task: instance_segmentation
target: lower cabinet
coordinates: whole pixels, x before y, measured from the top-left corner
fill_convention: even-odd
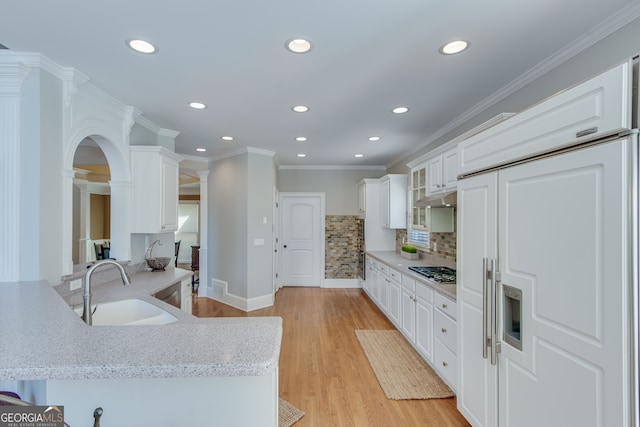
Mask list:
[[[191,278],[189,277],[182,280],[181,285],[181,310],[182,310],[189,314],[192,314],[192,287]]]
[[[416,341],[415,346],[425,359],[430,362],[433,362],[433,306],[432,304],[434,291],[431,288],[418,282],[416,286]]]
[[[456,309],[456,302],[440,294],[436,294],[434,300],[434,326],[435,348],[435,358],[434,365],[437,372],[441,375],[454,391],[457,384],[457,336]]]
[[[403,274],[381,261],[368,258],[366,274],[365,291],[416,350],[436,371],[455,393],[457,387],[456,310],[456,301],[439,293],[429,286],[407,274]]]
[[[402,280],[401,301],[401,325],[400,329],[403,334],[411,343],[415,345],[416,315],[416,302],[415,291],[416,281],[403,274]]]
[[[400,284],[401,274],[397,271],[393,269],[390,269],[389,274],[389,280],[387,283],[387,288],[388,302],[387,315],[394,325],[399,329],[401,325],[401,282]]]

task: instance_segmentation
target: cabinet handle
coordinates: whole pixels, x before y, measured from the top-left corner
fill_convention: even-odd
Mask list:
[[[445,368],[446,367],[448,366],[448,363],[445,361],[443,361],[442,364]]]
[[[447,332],[446,328],[443,328],[441,329],[442,333],[446,333]]]

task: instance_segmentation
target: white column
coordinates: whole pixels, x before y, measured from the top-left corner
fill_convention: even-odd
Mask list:
[[[92,260],[90,249],[88,246],[90,239],[89,231],[90,229],[90,194],[88,191],[88,181],[75,180],[74,184],[79,188],[79,193],[80,197],[79,204],[79,241],[75,242],[78,246],[78,263],[84,263]]]
[[[120,261],[131,261],[131,230],[132,214],[131,209],[132,183],[128,181],[110,181],[111,205],[111,230],[110,241],[111,247],[110,252],[110,256]]]
[[[208,258],[207,254],[208,240],[208,176],[210,172],[208,169],[204,171],[196,171],[200,178],[200,225],[199,229],[200,235],[199,266],[199,279],[198,296],[209,296],[208,292],[210,288],[210,280],[208,276],[207,262]]]
[[[20,65],[9,57],[2,54],[0,58],[0,282],[20,281],[20,254],[21,246],[20,231],[21,227],[20,216],[21,194],[20,177],[21,111],[21,89],[23,74]]]
[[[75,242],[72,242],[73,231],[73,215],[62,215],[62,236],[64,237],[64,241],[61,245],[63,265],[62,268],[62,275],[73,274],[73,265],[72,246]],[[73,207],[73,181],[75,173],[73,169],[62,170],[62,180],[63,184],[62,193],[62,206]],[[67,211],[72,213],[72,208]]]

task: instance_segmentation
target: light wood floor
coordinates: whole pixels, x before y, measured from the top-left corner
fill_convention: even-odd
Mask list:
[[[279,316],[283,318],[283,338],[279,368],[279,395],[307,414],[293,427],[330,426],[382,427],[417,426],[465,426],[469,425],[456,409],[455,399],[408,400],[396,401],[387,399],[379,385],[354,333],[354,329],[393,329],[393,326],[360,289],[330,289],[286,287],[277,292],[275,306],[247,313],[206,298],[194,298],[193,313],[201,317]]]

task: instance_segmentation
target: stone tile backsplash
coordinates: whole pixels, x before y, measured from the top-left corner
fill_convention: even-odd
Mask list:
[[[362,231],[362,220],[358,216],[340,215],[327,215],[325,218],[325,279],[357,279],[358,250],[358,241],[364,236],[359,236]]]
[[[455,261],[457,256],[456,253],[457,248],[456,244],[457,240],[456,226],[457,216],[457,210],[454,208],[454,232],[450,233],[430,233],[430,246],[428,251],[426,251],[419,249],[419,252],[439,256],[446,259]],[[396,244],[399,249],[407,238],[407,233],[406,229],[398,229],[396,232]]]

